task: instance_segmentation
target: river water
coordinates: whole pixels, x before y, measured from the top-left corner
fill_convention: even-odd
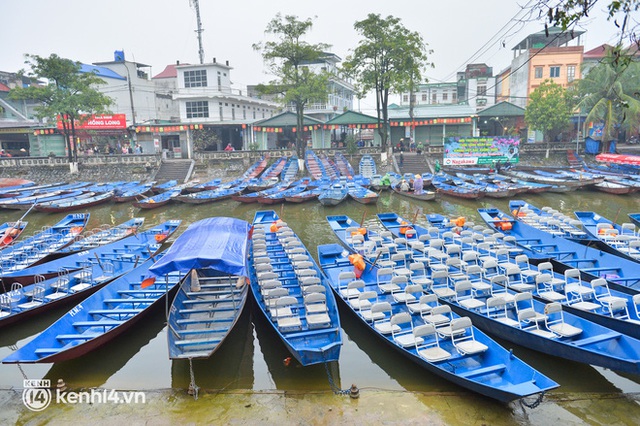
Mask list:
[[[640,376],[626,375],[537,353],[507,342],[501,342],[518,356],[560,384],[560,388],[550,393],[548,400],[535,410],[537,414],[523,417],[518,411],[471,394],[420,368],[382,344],[347,312],[341,311],[344,344],[339,362],[329,367],[338,386],[345,388],[354,383],[361,388],[362,400],[369,394],[388,401],[398,391],[421,396],[404,399],[405,403],[423,410],[435,410],[443,424],[468,424],[481,422],[510,424],[562,419],[571,424],[636,424],[640,422]],[[0,390],[21,389],[24,375],[31,379],[50,378],[54,383],[61,377],[70,387],[145,390],[160,397],[144,413],[163,409],[167,400],[172,400],[171,412],[198,423],[208,418],[194,415],[194,406],[183,390],[189,386],[190,378],[188,362],[171,362],[168,358],[163,309],[159,309],[134,328],[107,346],[78,359],[57,364],[29,365],[0,365]],[[195,381],[204,394],[217,390],[228,392],[255,391],[259,395],[273,390],[304,395],[324,394],[330,399],[321,403],[340,407],[331,394],[325,366],[300,367],[283,365],[288,352],[254,307],[249,307],[230,337],[211,359],[194,362]],[[357,220],[372,220],[378,212],[393,212],[410,219],[418,212],[417,223],[426,224],[423,213],[439,213],[481,223],[476,208],[494,206],[508,212],[508,201],[501,200],[468,201],[445,197],[429,202],[414,201],[389,193],[382,193],[377,205],[364,206],[350,200],[336,207],[324,207],[316,202],[274,207],[316,257],[316,245],[337,242],[325,221],[326,215],[345,214]],[[104,224],[117,224],[133,217],[145,217],[147,227],[173,218],[183,220],[177,235],[191,223],[207,217],[230,216],[251,221],[258,205],[226,201],[202,205],[172,204],[156,210],[142,211],[128,204],[110,204],[89,209],[91,215],[88,230]],[[523,199],[539,207],[549,206],[570,215],[576,210],[592,210],[619,223],[628,221],[627,213],[640,212],[640,196],[613,196],[599,192],[581,191],[564,194],[523,195]],[[25,344],[71,307],[65,307],[2,330],[0,334],[0,360]],[[38,417],[21,407],[19,394],[0,397],[0,406],[13,407],[8,420],[21,423],[35,421]],[[31,212],[26,218],[29,222],[27,234],[59,220],[65,215]],[[1,211],[0,222],[16,220],[24,213]],[[105,419],[79,409],[78,414],[88,421]],[[445,408],[437,402],[442,395],[449,395]],[[54,422],[63,418],[49,415],[46,422]],[[468,410],[473,403],[473,411],[462,415],[460,410]],[[261,401],[248,402],[259,407]],[[290,424],[299,422],[288,417]],[[422,418],[418,411],[413,418]],[[348,412],[341,411],[343,420]]]

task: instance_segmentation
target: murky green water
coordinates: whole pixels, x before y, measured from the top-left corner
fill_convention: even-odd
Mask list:
[[[62,377],[71,387],[92,387],[157,390],[171,388],[186,389],[190,380],[188,363],[168,361],[163,309],[159,309],[136,327],[107,346],[79,359],[52,365],[23,365],[24,372],[28,378],[50,378],[53,382]],[[196,382],[203,389],[232,391],[251,390],[255,391],[276,390],[292,392],[329,391],[325,366],[302,367],[285,366],[283,361],[289,354],[256,309],[247,310],[230,337],[210,360],[193,362]],[[367,391],[407,391],[430,395],[454,394],[447,407],[454,411],[478,398],[409,362],[405,358],[383,345],[348,313],[341,311],[344,344],[339,362],[330,368],[341,388],[356,383],[365,395]],[[640,394],[640,376],[625,375],[540,354],[504,341],[505,347],[512,347],[518,356],[562,385],[552,393],[551,399],[563,400],[564,395],[571,394],[564,403],[543,404],[541,418],[570,418],[579,422],[608,423],[611,418],[594,416],[586,408],[574,408],[583,397],[592,400],[591,393],[610,395],[611,406],[606,400],[599,400],[599,413],[612,409],[613,423],[626,424],[617,416],[624,411],[640,420],[640,410],[633,398]],[[392,211],[412,219],[416,213],[440,213],[453,216],[465,216],[468,220],[481,223],[476,208],[494,206],[507,211],[508,201],[487,199],[478,202],[445,198],[432,202],[418,202],[383,192],[377,205],[365,206],[350,201],[333,208],[326,208],[315,202],[275,207],[315,256],[315,246],[336,241],[324,218],[331,214],[345,214],[359,221],[374,218],[376,213]],[[92,208],[89,229],[106,223],[116,224],[135,216],[145,217],[147,226],[171,219],[182,219],[181,233],[192,222],[211,216],[231,216],[251,221],[258,206],[229,201],[202,205],[173,204],[154,211],[141,211],[128,204],[112,204]],[[524,196],[525,200],[540,207],[548,205],[570,215],[575,210],[593,210],[617,222],[628,221],[627,213],[640,212],[640,196],[614,196],[597,192],[582,191],[568,194],[547,194]],[[63,308],[0,331],[0,359],[25,344],[69,308]],[[474,409],[485,412],[487,422],[510,424],[510,420],[528,424],[532,420],[515,418],[510,411],[482,398],[483,403]],[[23,375],[16,365],[0,365],[0,389],[22,386]],[[64,216],[31,212],[28,216],[27,234],[57,221]],[[19,219],[23,213],[1,211],[0,222]],[[466,423],[455,416],[449,419],[439,419],[444,423]],[[181,405],[177,411],[191,412],[188,405]],[[163,391],[162,398],[169,398],[173,391]],[[190,398],[176,399],[190,405]],[[425,223],[424,217],[418,216],[418,222]]]

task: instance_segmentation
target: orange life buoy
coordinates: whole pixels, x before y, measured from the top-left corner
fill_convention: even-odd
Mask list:
[[[455,226],[459,227],[463,227],[466,222],[466,218],[462,216],[452,220]]]

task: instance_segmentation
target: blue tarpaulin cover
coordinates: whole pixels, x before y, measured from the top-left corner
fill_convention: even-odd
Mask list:
[[[149,269],[150,274],[157,276],[162,276],[174,271],[187,272],[192,269],[209,268],[233,275],[248,276],[247,259],[247,245],[250,226],[248,222],[233,218],[219,217],[201,220],[190,225],[186,231],[180,235],[162,258]]]

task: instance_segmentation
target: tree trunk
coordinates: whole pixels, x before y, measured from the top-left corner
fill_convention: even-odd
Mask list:
[[[298,158],[304,158],[304,154],[306,149],[305,142],[303,136],[304,111],[304,105],[302,104],[296,103],[296,114],[297,118],[296,135],[296,149]]]

